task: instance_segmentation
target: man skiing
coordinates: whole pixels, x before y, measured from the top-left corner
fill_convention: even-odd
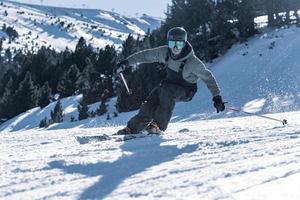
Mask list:
[[[147,99],[141,106],[138,114],[129,120],[126,127],[118,131],[117,134],[134,134],[146,129],[150,133],[154,133],[158,134],[166,130],[169,122],[176,102],[179,101],[190,101],[193,97],[197,90],[197,80],[200,79],[205,82],[213,97],[213,104],[218,113],[225,110],[225,105],[220,94],[220,89],[213,75],[196,56],[191,45],[187,40],[187,33],[183,27],[174,27],[168,31],[167,36],[168,45],[142,51],[136,53],[130,56],[126,59],[117,64],[117,68],[128,67],[140,63],[147,63],[158,62],[166,64],[167,76],[160,84],[160,85],[153,89]]]

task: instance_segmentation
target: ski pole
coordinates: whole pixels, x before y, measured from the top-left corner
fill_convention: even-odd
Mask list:
[[[132,92],[129,88],[126,80],[122,72],[120,72],[120,76],[124,85],[125,85],[126,90],[128,95],[131,95],[132,93]]]
[[[269,117],[262,115],[257,114],[248,112],[235,108],[232,108],[230,107],[226,109],[236,112],[242,112],[246,114],[252,115],[263,118],[271,120],[280,122],[284,125],[288,124],[287,123],[287,120],[286,119],[280,120],[275,118]]]

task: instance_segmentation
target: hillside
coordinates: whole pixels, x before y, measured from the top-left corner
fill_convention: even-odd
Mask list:
[[[299,55],[300,37],[300,29],[295,27],[268,30],[244,43],[235,45],[226,55],[209,65],[220,85],[224,99],[229,102],[227,106],[239,107],[246,111],[266,115],[280,120],[287,119],[289,123],[284,126],[278,122],[238,113],[233,113],[228,110],[221,114],[216,114],[212,106],[211,96],[203,83],[199,82],[199,90],[192,102],[176,104],[172,122],[165,134],[122,142],[111,140],[102,142],[96,141],[80,145],[73,136],[83,136],[107,134],[111,135],[124,126],[129,118],[137,112],[120,113],[118,117],[112,117],[115,110],[114,105],[117,99],[111,99],[108,108],[111,119],[107,120],[107,115],[70,123],[70,117],[78,115],[76,108],[81,95],[61,99],[64,110],[64,122],[52,125],[46,129],[39,129],[38,125],[41,119],[49,116],[55,105],[55,101],[43,109],[34,108],[0,125],[1,136],[0,145],[2,149],[0,153],[1,161],[0,199],[173,199],[200,199],[279,200],[284,199],[299,200],[300,168],[300,91],[300,59]],[[95,110],[100,104],[90,105],[90,110]]]
[[[298,54],[300,43],[300,29],[295,27],[288,28],[284,28],[273,30],[267,30],[263,33],[252,38],[250,38],[248,42],[234,45],[223,57],[215,61],[210,67],[218,81],[221,88],[224,99],[228,102],[227,106],[236,107],[241,107],[246,111],[260,113],[273,113],[300,110],[300,75],[300,58]],[[211,100],[209,92],[204,84],[198,83],[199,91],[191,103],[178,105],[175,111],[179,115],[174,121],[182,120],[205,119],[210,118],[231,116],[232,113],[226,113],[221,116],[212,114],[213,109],[211,105]]]
[[[298,55],[298,51],[300,44],[300,29],[295,27],[279,29],[267,32],[252,38],[246,43],[236,45],[224,56],[213,63],[210,67],[217,79],[222,90],[222,95],[228,103],[227,107],[236,107],[241,108],[246,111],[261,114],[295,111],[300,109],[300,84],[299,86],[300,79],[299,75],[300,71],[300,58]],[[172,122],[177,122],[204,119],[230,117],[242,115],[244,113],[233,113],[229,111],[222,114],[216,114],[211,102],[211,95],[203,83],[199,81],[198,88],[198,92],[192,101],[187,103],[178,103],[175,108],[172,120]],[[65,128],[70,128],[79,126],[88,127],[102,127],[108,124],[125,125],[127,120],[135,113],[122,113],[117,117],[107,121],[105,116],[73,123],[70,122],[71,115],[77,118],[78,114],[76,109],[80,96],[67,98],[62,101],[65,115],[65,123],[53,125],[50,129]],[[55,101],[42,110],[38,108],[33,109],[6,122],[0,126],[0,131],[16,131],[26,129],[36,128],[41,120],[45,117],[50,117],[50,111],[55,107]],[[114,107],[116,100],[112,99],[109,104],[109,115],[113,117]],[[97,104],[91,106],[90,110],[96,110]]]
[[[27,50],[36,49],[41,46],[50,46],[58,50],[63,50],[67,47],[70,49],[74,49],[80,37],[84,37],[88,42],[96,48],[101,48],[107,45],[106,44],[120,46],[130,33],[136,36],[145,34],[148,30],[152,30],[160,26],[161,19],[154,18],[146,15],[136,18],[121,15],[113,12],[101,10],[64,8],[22,4],[3,0],[0,6],[0,24],[1,28],[5,24],[12,27],[18,32],[19,36],[15,41],[9,44],[8,37],[4,32],[0,31],[0,38],[5,37],[4,48],[10,47],[12,49],[22,49]]]

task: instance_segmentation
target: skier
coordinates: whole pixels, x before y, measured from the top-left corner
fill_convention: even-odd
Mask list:
[[[187,40],[187,33],[183,27],[174,27],[167,32],[167,46],[163,46],[138,52],[134,54],[117,64],[117,68],[120,69],[140,63],[147,63],[158,62],[166,64],[167,76],[160,84],[160,85],[153,89],[147,99],[141,106],[138,114],[129,120],[126,127],[118,131],[116,134],[136,134],[145,129],[150,133],[158,134],[166,130],[169,122],[176,102],[181,101],[191,101],[197,90],[197,80],[200,79],[205,82],[213,97],[213,104],[218,113],[225,110],[225,105],[220,94],[220,89],[213,75],[195,55],[192,46]]]

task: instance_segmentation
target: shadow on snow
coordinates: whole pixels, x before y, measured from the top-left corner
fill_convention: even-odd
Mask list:
[[[130,152],[133,154],[121,156],[118,160],[111,162],[101,162],[90,164],[75,164],[69,165],[62,160],[53,161],[49,163],[50,168],[60,169],[67,173],[78,173],[89,177],[102,176],[98,182],[88,188],[80,195],[80,199],[89,199],[93,198],[102,199],[113,192],[122,182],[134,175],[142,172],[151,167],[156,166],[162,163],[174,160],[178,156],[185,153],[192,153],[198,148],[198,144],[188,145],[182,148],[179,148],[175,145],[161,145],[163,139],[159,137],[155,138],[151,138],[151,141],[146,141],[142,143],[138,140],[134,141],[126,142],[121,146],[122,151]]]

